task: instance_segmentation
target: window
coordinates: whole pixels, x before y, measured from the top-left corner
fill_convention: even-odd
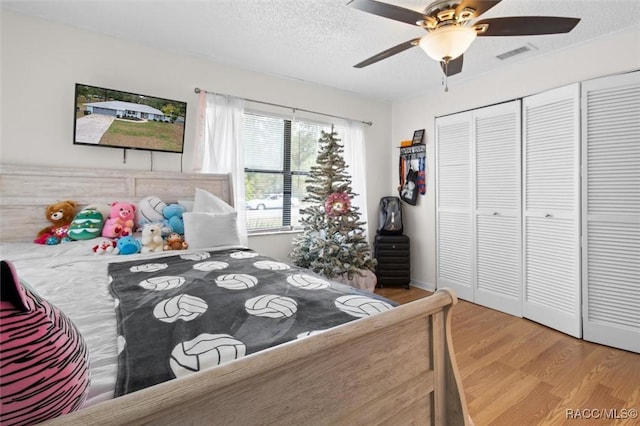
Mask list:
[[[317,143],[320,138],[322,130],[330,131],[330,124],[286,119],[281,117],[249,112],[244,112],[243,127],[246,210],[248,231],[279,230],[295,229],[300,226],[300,208],[306,195],[306,185],[305,180],[311,167],[315,162],[317,151]]]

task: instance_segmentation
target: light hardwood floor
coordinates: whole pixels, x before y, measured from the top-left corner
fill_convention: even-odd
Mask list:
[[[531,321],[460,300],[453,309],[452,330],[453,343],[470,414],[476,426],[495,425],[640,425],[640,418],[629,418],[640,409],[640,354],[625,351],[577,339]],[[407,303],[432,293],[413,287],[409,290],[402,288],[376,289],[376,293],[401,303]]]

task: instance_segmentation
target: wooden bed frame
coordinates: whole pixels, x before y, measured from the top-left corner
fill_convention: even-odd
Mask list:
[[[451,290],[439,290],[434,295],[368,318],[357,320],[306,338],[290,342],[190,376],[177,379],[95,405],[47,422],[52,425],[121,424],[182,424],[231,425],[283,424],[299,425],[414,424],[471,425],[451,342],[451,308],[458,300]],[[43,168],[2,165],[0,169],[0,242],[31,241],[38,229],[44,226],[44,208],[57,200],[71,199],[83,204],[124,200],[133,202],[149,195],[156,195],[166,201],[191,199],[196,187],[204,188],[230,202],[231,189],[229,176],[185,173]]]

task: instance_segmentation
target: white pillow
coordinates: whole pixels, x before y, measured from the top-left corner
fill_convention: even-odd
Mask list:
[[[207,191],[196,187],[193,209],[193,212],[220,213],[231,213],[235,212],[234,208],[221,199]]]
[[[193,212],[185,212],[183,215],[185,233],[184,237],[190,249],[200,249],[225,246],[241,246],[237,225],[237,213],[215,213]]]

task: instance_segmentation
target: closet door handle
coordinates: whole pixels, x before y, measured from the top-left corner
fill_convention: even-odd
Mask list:
[[[492,215],[494,216],[498,216],[499,214],[499,212],[493,212]]]
[[[548,213],[543,216],[546,218],[550,218],[553,216],[549,213]]]

